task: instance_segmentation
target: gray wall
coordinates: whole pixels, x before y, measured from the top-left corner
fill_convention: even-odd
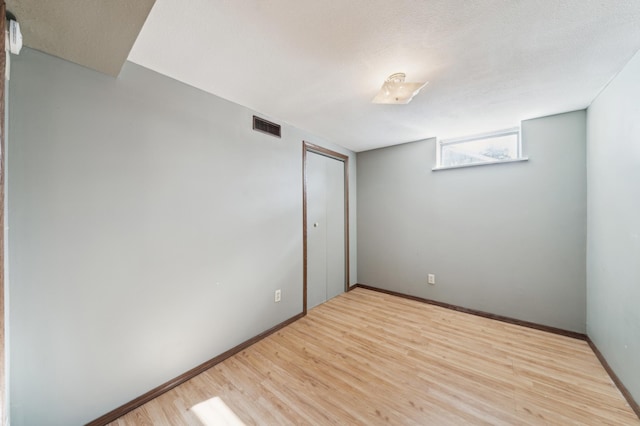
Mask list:
[[[585,131],[585,110],[522,122],[522,131],[525,154],[531,158],[528,162],[455,169],[432,172],[435,161],[435,139],[358,153],[358,246],[360,283],[506,316],[579,332],[585,332],[585,246],[586,242]],[[427,285],[427,273],[436,274],[436,286]]]
[[[588,145],[588,175],[587,308],[587,324],[588,334],[605,357],[612,368],[632,394],[636,401],[640,401],[640,80],[640,52],[629,63],[589,107],[587,115]]]
[[[32,50],[27,49],[18,57],[13,57],[10,104],[9,244],[10,264],[11,413],[13,425],[77,424],[87,422],[302,311],[302,139],[351,155],[351,193],[355,199],[355,155],[285,124],[281,140],[251,130],[252,111],[127,62],[118,80]],[[356,282],[355,203],[352,199],[352,280]],[[275,288],[282,288],[282,303],[274,304],[273,297]]]
[[[5,373],[3,387],[3,395],[5,407],[2,411],[3,415],[0,420],[0,424],[4,426],[9,424],[9,412],[6,408],[10,407],[11,399],[8,385],[10,377],[10,355],[9,324],[10,306],[9,301],[10,295],[9,290],[10,286],[9,277],[9,253],[8,249],[9,245],[8,238],[8,201],[9,195],[6,180],[8,173],[9,160],[8,157],[8,114],[9,86],[8,81],[5,81],[5,113],[3,118],[5,121],[5,133],[3,150],[5,162],[4,172],[5,176],[4,195],[4,207],[5,211],[3,227],[4,227],[4,245],[5,249],[4,256],[4,319],[3,323],[4,343],[4,371]]]

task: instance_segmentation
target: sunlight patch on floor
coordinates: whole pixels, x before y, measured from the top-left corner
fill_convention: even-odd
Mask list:
[[[224,402],[220,397],[214,397],[199,403],[190,408],[190,409],[198,418],[204,426],[245,426],[244,424],[228,406]]]

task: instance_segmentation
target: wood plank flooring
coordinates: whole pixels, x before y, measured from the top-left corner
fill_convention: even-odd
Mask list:
[[[156,399],[113,422],[113,426],[140,425],[213,425],[194,406],[215,407],[221,401],[246,425],[394,424],[398,425],[495,424],[513,425],[580,424],[639,425],[640,421],[619,392],[586,342],[359,288],[339,296],[313,309],[303,318]]]

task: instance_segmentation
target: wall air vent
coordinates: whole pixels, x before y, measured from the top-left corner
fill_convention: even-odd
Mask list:
[[[253,128],[254,130],[269,134],[281,138],[281,126],[256,116],[253,116]]]

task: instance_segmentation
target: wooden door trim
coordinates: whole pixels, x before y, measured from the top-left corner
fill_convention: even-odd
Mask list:
[[[307,220],[307,153],[310,152],[318,154],[343,162],[344,174],[344,204],[345,216],[344,220],[345,226],[345,234],[344,238],[345,244],[345,284],[344,288],[345,292],[349,290],[350,273],[349,252],[350,243],[349,242],[349,187],[348,156],[308,142],[303,141],[303,314],[307,314],[307,286],[308,282],[307,275],[308,271]]]
[[[5,330],[6,323],[5,318],[5,275],[4,262],[5,256],[4,235],[4,231],[5,210],[4,206],[5,192],[5,135],[5,78],[6,58],[5,51],[6,11],[6,5],[4,0],[0,0],[0,15],[2,18],[0,24],[0,34],[2,34],[2,47],[0,57],[0,424],[4,425],[7,424],[8,414],[6,403],[6,377],[5,364],[6,356],[5,351],[6,347],[5,342],[6,337]]]

